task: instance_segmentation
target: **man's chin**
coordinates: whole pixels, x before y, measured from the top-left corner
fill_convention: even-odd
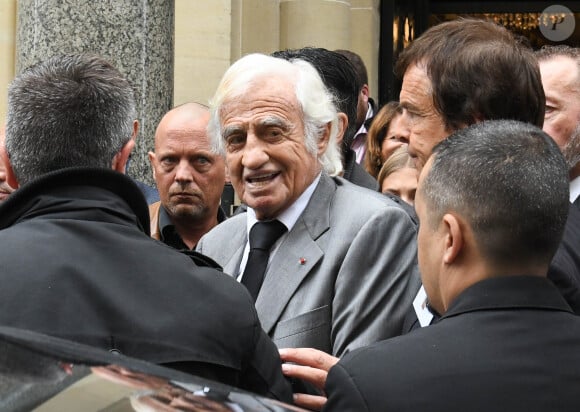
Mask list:
[[[167,209],[170,215],[175,218],[182,219],[197,219],[203,217],[207,211],[205,207],[201,205],[194,205],[188,204],[186,205],[182,204],[177,205],[173,205]]]

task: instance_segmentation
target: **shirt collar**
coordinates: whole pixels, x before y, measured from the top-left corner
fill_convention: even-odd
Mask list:
[[[287,227],[288,231],[291,231],[296,222],[303,212],[311,198],[320,179],[321,173],[319,173],[314,180],[299,197],[296,201],[280,214],[276,219],[282,222]],[[255,212],[252,208],[248,207],[247,210],[247,231],[248,237],[251,227],[258,221],[256,217]]]

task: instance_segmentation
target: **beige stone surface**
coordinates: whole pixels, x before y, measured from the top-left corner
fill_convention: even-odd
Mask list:
[[[231,63],[231,44],[232,0],[175,0],[175,49],[174,72],[174,106],[189,101],[195,101],[206,104],[214,92],[223,74]]]
[[[4,125],[6,119],[7,107],[7,88],[14,76],[15,70],[15,56],[16,34],[16,0],[0,0],[0,128]]]
[[[232,51],[231,58],[232,62],[247,54],[256,52],[268,54],[279,49],[280,41],[280,13],[279,0],[232,0]]]
[[[351,1],[334,0],[280,0],[280,45],[282,49],[289,48],[299,48],[307,46],[323,47],[331,50],[336,49],[350,49],[350,37]]]
[[[371,96],[376,99],[378,95],[378,76],[379,54],[380,28],[380,0],[351,0],[351,27],[350,25],[351,37],[350,50],[360,55],[364,62],[367,69]]]

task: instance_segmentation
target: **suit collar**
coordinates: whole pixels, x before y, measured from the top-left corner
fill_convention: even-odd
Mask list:
[[[547,278],[535,276],[502,276],[481,281],[473,285],[460,294],[452,303],[446,313],[441,317],[441,321],[447,318],[468,312],[496,309],[540,309],[572,312],[569,306],[556,288]]]

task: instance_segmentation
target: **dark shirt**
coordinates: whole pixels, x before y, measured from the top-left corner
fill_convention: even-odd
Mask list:
[[[164,207],[161,205],[159,209],[159,222],[160,240],[167,245],[178,250],[195,250],[196,244],[191,249],[186,245],[177,231]],[[219,206],[217,216],[218,224],[222,222],[227,218],[224,211]]]

